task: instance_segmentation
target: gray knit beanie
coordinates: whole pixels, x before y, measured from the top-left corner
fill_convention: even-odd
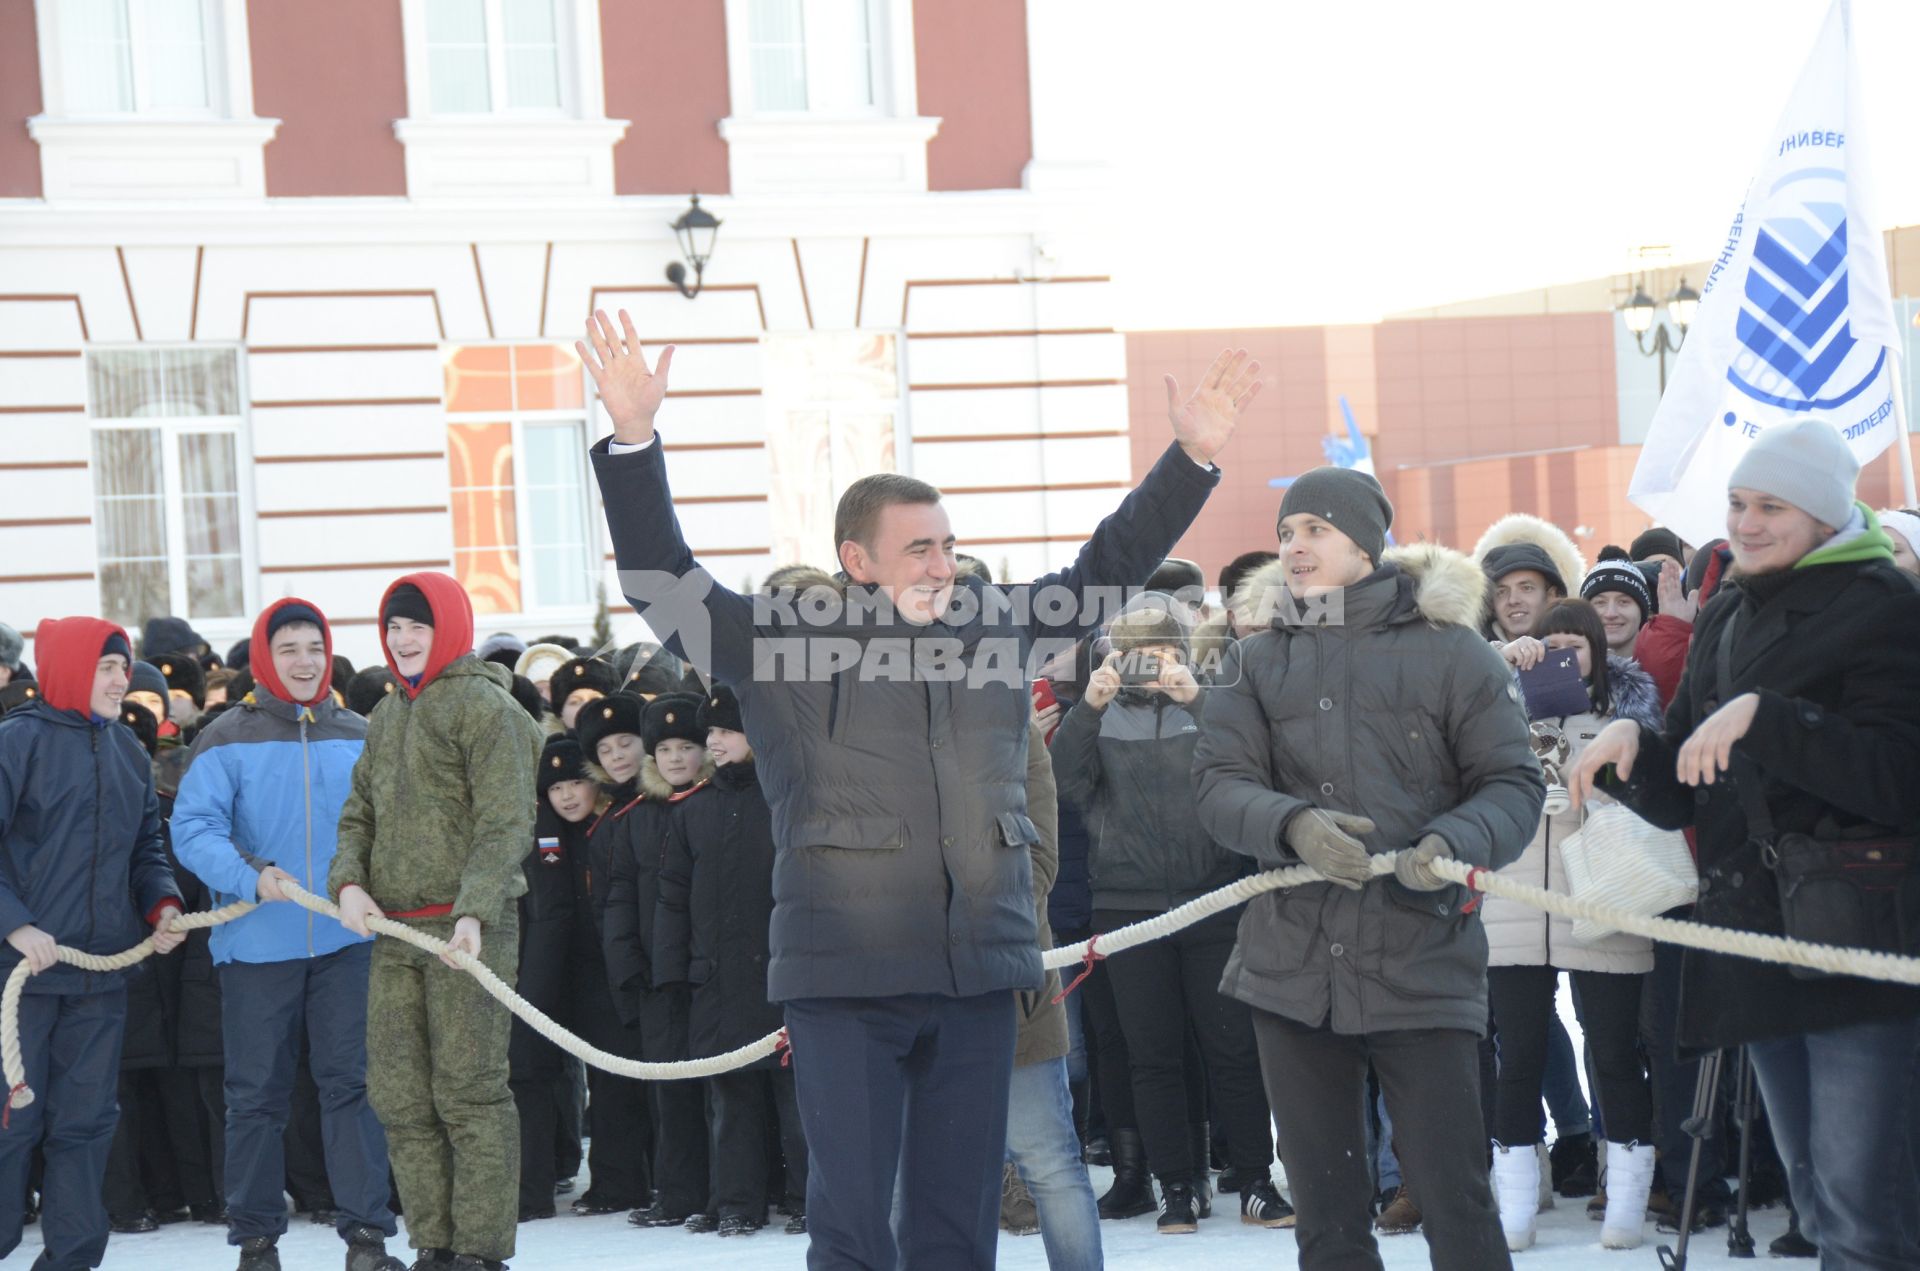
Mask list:
[[[0,622],[0,667],[14,669],[20,666],[24,650],[24,640],[15,628]]]
[[[1393,518],[1393,508],[1378,481],[1370,474],[1352,469],[1324,466],[1310,470],[1293,481],[1284,495],[1275,527],[1291,515],[1306,513],[1317,516],[1350,538],[1367,557],[1378,565]]]
[[[1836,530],[1845,526],[1852,516],[1859,463],[1838,431],[1824,420],[1810,419],[1765,428],[1734,468],[1728,480],[1728,489],[1743,488],[1770,494],[1808,513],[1817,521]]]

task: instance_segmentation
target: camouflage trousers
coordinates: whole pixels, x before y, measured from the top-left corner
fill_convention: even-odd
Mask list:
[[[441,1248],[501,1261],[514,1253],[518,1214],[519,1132],[517,1111],[510,1092],[508,1051],[511,1015],[472,977],[399,940],[380,938],[373,947],[367,1013],[368,1097],[385,1130],[411,1248]],[[510,924],[483,929],[482,961],[508,984],[514,983],[518,950],[517,928]],[[407,920],[423,933],[450,938],[453,918]]]

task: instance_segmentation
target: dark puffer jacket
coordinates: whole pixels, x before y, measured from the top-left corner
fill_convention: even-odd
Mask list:
[[[1474,629],[1486,584],[1480,570],[1458,552],[1426,546],[1388,550],[1378,571],[1344,590],[1341,622],[1281,603],[1268,626],[1229,647],[1195,759],[1200,821],[1220,842],[1270,868],[1300,863],[1283,837],[1292,818],[1310,806],[1365,815],[1378,827],[1363,840],[1376,854],[1411,847],[1428,833],[1441,835],[1460,861],[1497,869],[1517,859],[1538,825],[1546,791],[1517,688],[1505,664]],[[1346,1035],[1429,1027],[1485,1031],[1488,944],[1480,916],[1461,886],[1418,893],[1388,877],[1356,890],[1318,883],[1261,895],[1248,904],[1221,990],[1264,1011]]]
[[[1750,838],[1738,789],[1756,771],[1770,816],[1780,833],[1876,826],[1906,836],[1920,832],[1920,664],[1912,646],[1920,602],[1913,580],[1885,559],[1808,565],[1773,581],[1731,579],[1698,618],[1683,677],[1660,732],[1643,727],[1629,782],[1609,789],[1650,821],[1665,828],[1695,827],[1701,885],[1693,921],[1779,935],[1783,930],[1777,882]],[[1685,954],[1678,1038],[1683,1049],[1704,1050],[1920,1013],[1920,990],[1849,978],[1802,980],[1770,963],[1688,950]],[[1733,749],[1739,768],[1708,786],[1688,787],[1677,780],[1677,753],[1684,740],[1725,701],[1752,691],[1760,702],[1748,732]],[[1716,661],[1721,637],[1733,625],[1729,695],[1717,687]]]
[[[1025,812],[1028,690],[1023,668],[1036,639],[1071,642],[1104,617],[1082,602],[1090,588],[1139,587],[1185,532],[1220,476],[1172,446],[1114,514],[1100,524],[1072,567],[1033,586],[1058,588],[1062,607],[1021,603],[1032,591],[962,579],[945,619],[922,626],[867,611],[814,625],[790,611],[757,614],[754,601],[720,587],[694,559],[673,513],[661,443],[613,456],[602,442],[592,453],[627,598],[672,649],[734,687],[773,816],[777,855],[769,989],[775,1000],[924,993],[965,996],[1006,989],[1038,989],[1043,981],[1035,930],[1030,852],[1039,835]],[[856,649],[860,663],[827,673],[823,652]],[[794,676],[779,660],[809,654],[819,675]],[[920,669],[935,663],[964,670],[959,678]],[[849,585],[849,591],[870,601],[873,589]]]
[[[604,853],[609,871],[605,897],[600,909],[605,970],[621,1024],[637,1033],[642,1059],[668,1063],[686,1058],[689,1000],[686,982],[658,982],[653,965],[660,882],[675,808],[708,794],[712,765],[705,764],[696,780],[678,791],[661,777],[651,756],[646,758],[638,782],[639,795],[615,807],[594,835],[596,857]]]
[[[1199,821],[1194,807],[1193,756],[1205,728],[1205,693],[1186,706],[1166,695],[1123,687],[1103,710],[1082,701],[1067,714],[1052,743],[1052,762],[1060,798],[1082,809],[1091,841],[1089,868],[1094,909],[1163,912],[1231,882],[1241,873],[1237,857],[1217,844]]]
[[[35,644],[44,693],[0,718],[0,936],[31,924],[66,946],[92,953],[117,955],[146,938],[163,902],[184,909],[163,845],[161,814],[149,756],[131,730],[115,720],[94,720],[87,707],[104,640],[121,629],[101,620],[80,618],[42,622]],[[120,988],[125,972],[92,973],[62,962],[27,980],[26,993],[82,994]],[[10,973],[22,955],[0,941],[0,980]]]

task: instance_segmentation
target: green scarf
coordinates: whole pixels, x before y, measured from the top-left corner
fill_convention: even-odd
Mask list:
[[[1811,551],[1794,565],[1793,569],[1802,569],[1820,565],[1878,560],[1893,561],[1893,543],[1880,524],[1873,510],[1864,503],[1856,501],[1855,506],[1864,515],[1866,528],[1864,532],[1841,543],[1824,546]]]

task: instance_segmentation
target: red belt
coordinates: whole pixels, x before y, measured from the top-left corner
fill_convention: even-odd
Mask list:
[[[395,919],[415,919],[445,916],[452,913],[454,906],[450,903],[445,904],[431,905],[408,911],[389,911],[386,916]]]

